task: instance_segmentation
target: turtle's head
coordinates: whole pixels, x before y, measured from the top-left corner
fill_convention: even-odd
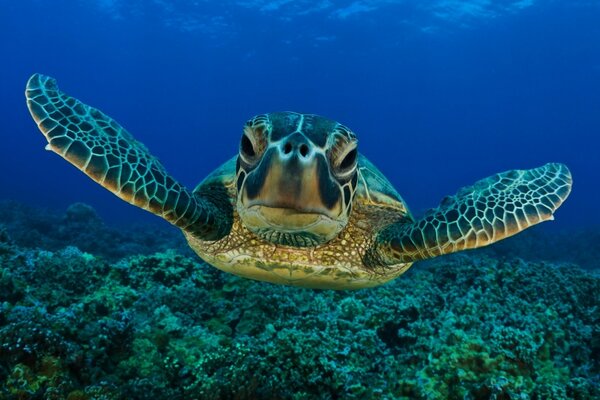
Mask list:
[[[237,195],[237,210],[245,226],[263,239],[279,244],[300,247],[317,245],[333,239],[347,224],[357,183],[357,139],[349,129],[338,123],[315,115],[282,112],[256,116],[246,123],[241,140],[236,169]]]

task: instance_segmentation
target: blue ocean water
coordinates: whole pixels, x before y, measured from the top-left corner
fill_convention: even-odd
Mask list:
[[[478,179],[503,170],[535,167],[550,161],[564,162],[573,170],[573,194],[557,214],[555,224],[563,228],[599,225],[600,188],[600,3],[593,1],[543,1],[525,0],[499,2],[434,0],[422,1],[284,1],[280,0],[214,1],[42,1],[0,1],[0,45],[2,80],[0,103],[3,126],[0,153],[0,198],[61,209],[78,200],[93,205],[105,219],[123,222],[154,218],[116,199],[56,155],[44,151],[45,140],[36,129],[25,106],[23,91],[26,80],[34,71],[54,76],[63,90],[111,115],[148,146],[178,180],[191,188],[222,162],[236,153],[243,123],[254,114],[283,110],[321,114],[345,124],[359,134],[359,149],[388,176],[416,214],[437,204],[441,198]]]
[[[0,0],[0,266],[0,399],[300,399],[600,399],[600,263],[600,2],[584,0],[338,0],[52,0]],[[118,199],[55,154],[44,150],[46,142],[28,113],[23,92],[28,78],[36,72],[54,77],[63,91],[113,116],[158,157],[173,176],[190,188],[237,152],[244,122],[256,114],[286,110],[319,114],[341,122],[357,132],[360,151],[385,173],[417,216],[463,186],[500,171],[537,167],[551,161],[566,163],[574,176],[573,193],[555,214],[556,220],[484,249],[433,259],[411,268],[406,275],[380,287],[354,291],[314,290],[243,279],[207,266],[193,253],[177,230],[158,218]]]

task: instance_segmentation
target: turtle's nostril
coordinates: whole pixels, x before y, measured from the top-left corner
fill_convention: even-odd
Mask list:
[[[285,144],[283,149],[284,153],[285,154],[289,154],[292,150],[292,146],[289,142]]]
[[[309,149],[307,145],[306,144],[302,144],[300,147],[299,151],[302,157],[306,157],[309,151]]]

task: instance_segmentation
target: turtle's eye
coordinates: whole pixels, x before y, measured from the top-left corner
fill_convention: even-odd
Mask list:
[[[255,126],[246,126],[241,138],[239,153],[242,160],[248,165],[254,165],[261,157],[266,147],[266,140],[264,126],[253,127]]]
[[[251,141],[246,134],[243,134],[242,137],[240,147],[240,152],[243,152],[247,157],[252,158],[256,156],[256,153],[254,149],[254,146]]]
[[[333,170],[338,177],[346,177],[353,173],[356,167],[358,154],[356,144],[350,144],[335,150],[332,155],[332,160]]]
[[[340,170],[344,171],[349,169],[351,168],[355,165],[357,156],[357,150],[358,149],[354,148],[344,156],[339,166]]]

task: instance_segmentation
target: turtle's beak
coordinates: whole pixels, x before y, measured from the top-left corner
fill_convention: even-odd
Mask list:
[[[260,238],[276,244],[300,247],[315,246],[335,238],[348,222],[349,208],[345,207],[343,186],[335,177],[331,169],[328,155],[324,149],[316,145],[299,130],[283,136],[277,135],[266,149],[251,163],[244,160],[256,153],[248,147],[247,154],[239,153],[236,185],[238,190],[236,208],[243,225]]]
[[[330,175],[328,164],[323,153],[316,152],[311,145],[301,138],[297,138],[293,136],[266,152],[260,165],[249,175],[241,198],[243,205],[247,208],[258,206],[266,207],[272,209],[281,209],[300,214],[318,214],[337,219],[342,212],[342,194],[339,186]]]

